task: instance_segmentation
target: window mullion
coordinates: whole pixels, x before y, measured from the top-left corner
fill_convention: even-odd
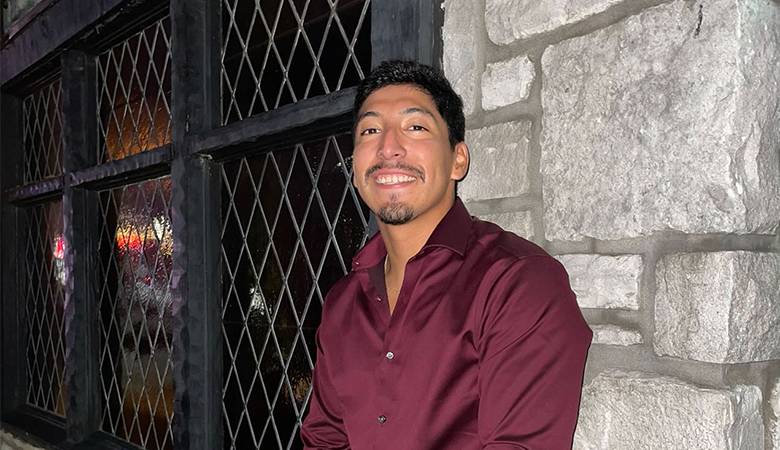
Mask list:
[[[23,228],[24,215],[20,209],[4,201],[0,206],[0,282],[2,297],[0,304],[2,321],[0,325],[2,332],[1,365],[2,375],[2,402],[2,415],[10,412],[25,404],[27,393],[26,354],[25,350],[26,336],[26,323],[23,319],[25,279],[22,264],[24,252],[24,242],[17,237]],[[0,148],[5,149],[0,155],[0,191],[4,192],[11,187],[22,184],[22,173],[23,151],[7,151],[11,149],[23,149],[22,126],[22,100],[4,93],[0,98],[1,116]]]
[[[82,441],[99,429],[100,398],[99,391],[100,382],[98,322],[96,280],[98,269],[93,256],[97,251],[96,239],[99,234],[98,194],[72,186],[69,174],[88,167],[93,159],[97,136],[96,103],[95,57],[82,52],[70,50],[64,53],[61,59],[63,95],[63,151],[64,158],[63,225],[64,256],[66,276],[64,317],[66,354],[65,364],[67,393],[66,427],[68,440],[73,443]]]
[[[175,449],[212,450],[222,447],[222,358],[221,319],[221,197],[219,165],[200,155],[191,155],[186,149],[185,136],[210,131],[221,124],[220,98],[221,68],[221,3],[213,0],[171,0],[172,75],[172,142],[174,158],[171,165],[172,192],[171,205],[171,219],[174,243],[172,277],[173,319],[172,358],[175,389],[173,428]]]

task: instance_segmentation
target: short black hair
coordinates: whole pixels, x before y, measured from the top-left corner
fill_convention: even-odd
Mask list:
[[[380,63],[358,86],[354,103],[353,120],[356,121],[358,112],[370,94],[377,90],[390,85],[410,85],[428,94],[434,102],[447,127],[450,145],[454,149],[455,145],[465,140],[465,117],[463,111],[463,101],[442,73],[434,67],[410,60],[391,60]]]

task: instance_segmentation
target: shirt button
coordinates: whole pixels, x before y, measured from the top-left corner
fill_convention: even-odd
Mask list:
[[[382,300],[381,297],[377,296],[375,298],[376,301],[380,301]]]
[[[380,415],[378,418],[379,423],[383,424],[384,423],[388,420],[387,419],[385,415]]]
[[[392,360],[394,357],[394,353],[392,352],[387,352],[386,357],[388,360]]]

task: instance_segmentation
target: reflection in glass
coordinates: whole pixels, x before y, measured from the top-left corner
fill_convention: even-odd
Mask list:
[[[174,388],[171,363],[172,315],[171,275],[173,240],[170,218],[171,183],[169,178],[162,178],[101,192],[101,211],[103,219],[99,248],[103,280],[100,295],[100,316],[102,345],[101,358],[101,380],[104,405],[101,422],[102,430],[147,449],[171,449]]]
[[[62,228],[63,224],[62,203],[58,201],[27,208],[26,213],[26,244],[25,273],[26,277],[25,304],[27,331],[27,352],[28,404],[47,410],[61,416],[65,416],[65,350],[64,343],[65,333],[63,313],[64,305],[64,244],[62,240]]]
[[[170,18],[164,18],[102,54],[97,60],[99,131],[98,163],[114,161],[159,147],[169,143],[171,138],[170,110],[171,94]]]
[[[332,285],[346,274],[353,256],[366,240],[368,210],[358,199],[351,182],[352,139],[350,134],[343,134],[227,163],[223,167],[223,295],[224,383],[223,393],[225,449],[258,448],[262,449],[301,448],[299,429],[310,395],[311,372],[316,354],[315,334],[320,321],[323,298]]]

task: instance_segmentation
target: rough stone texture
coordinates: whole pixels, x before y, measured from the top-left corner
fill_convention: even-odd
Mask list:
[[[473,112],[476,101],[475,87],[478,81],[477,64],[477,51],[476,2],[469,0],[445,0],[443,7],[445,11],[442,35],[444,44],[443,65],[445,74],[455,90],[462,98],[464,102],[464,113],[467,115]]]
[[[668,229],[691,233],[772,233],[780,217],[780,169],[777,162],[780,139],[780,53],[780,5],[770,0],[719,0],[691,2],[680,0],[643,11],[603,30],[562,42],[543,54],[543,120],[541,165],[547,238],[551,240],[578,240],[584,237],[611,239],[641,236]]]
[[[527,192],[529,188],[529,182],[527,171],[529,142],[531,129],[531,121],[520,121],[500,124],[466,132],[466,142],[471,152],[471,161],[468,175],[459,185],[458,190],[460,196],[465,201],[509,197],[517,196]]]
[[[729,390],[703,389],[674,378],[631,372],[611,371],[599,375],[583,390],[580,417],[575,436],[574,450],[710,450],[714,449],[745,450],[763,450],[764,429],[760,411],[762,398],[760,388],[753,386],[738,386]]]
[[[770,419],[768,442],[770,443],[769,450],[780,450],[780,379],[777,379],[774,386],[771,391],[770,404],[772,415]]]
[[[478,217],[483,220],[495,223],[506,230],[512,232],[525,239],[532,240],[534,234],[533,230],[532,216],[530,212],[526,211],[519,212],[481,215]]]
[[[780,257],[777,253],[727,252],[678,254],[667,255],[659,261],[656,272],[655,331],[654,346],[657,354],[717,363],[734,363],[780,359]]]
[[[38,447],[30,444],[21,440],[4,430],[0,430],[0,450],[43,450],[43,447]]]
[[[560,26],[576,22],[595,14],[604,11],[611,6],[619,3],[623,0],[486,0],[486,7],[485,20],[488,34],[491,40],[497,44],[508,44],[520,39],[540,33],[550,31]]]
[[[596,344],[614,345],[621,346],[628,346],[642,343],[642,336],[638,331],[624,328],[614,325],[605,324],[603,325],[591,325],[590,327],[593,332],[593,337],[592,342]]]
[[[639,309],[639,283],[643,266],[642,257],[637,255],[610,256],[589,254],[571,254],[556,256],[568,272],[572,289],[577,295],[577,300],[581,308],[629,309],[634,310]]]
[[[486,110],[491,110],[524,100],[528,97],[535,74],[534,64],[525,56],[519,56],[509,60],[488,64],[482,76],[482,107]]]

